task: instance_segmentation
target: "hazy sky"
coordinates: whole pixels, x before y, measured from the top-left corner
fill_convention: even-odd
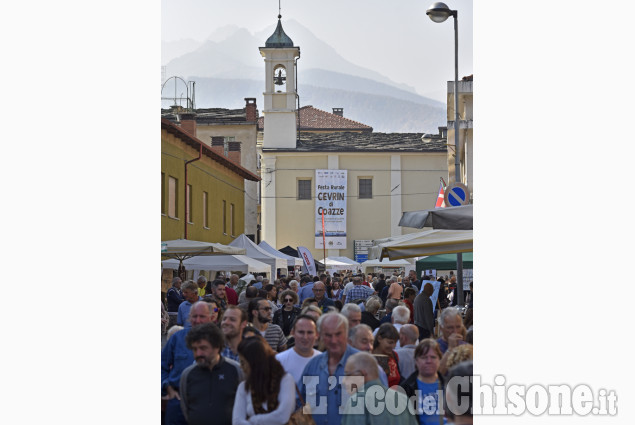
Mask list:
[[[355,64],[372,69],[390,78],[394,81],[415,87],[418,93],[445,102],[446,81],[454,79],[454,34],[452,17],[440,25],[433,22],[426,16],[426,11],[433,1],[419,0],[281,0],[282,21],[293,19],[310,30],[313,34],[333,47],[339,54]],[[278,12],[278,0],[238,0],[234,1],[206,0],[162,0],[161,20],[162,40],[171,41],[189,38],[199,41],[206,39],[215,29],[228,25],[243,27],[254,33],[276,23]],[[472,56],[472,0],[452,0],[445,3],[451,8],[459,11],[459,78],[473,73]]]

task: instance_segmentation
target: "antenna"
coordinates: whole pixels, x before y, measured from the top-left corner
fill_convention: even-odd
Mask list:
[[[281,0],[279,0],[279,12],[278,19],[281,19]]]
[[[182,78],[177,76],[172,76],[166,80],[162,85],[161,92],[161,101],[170,101],[173,103],[169,106],[178,110],[193,111],[195,108],[195,81],[186,81]],[[166,87],[170,81],[173,81],[174,87],[174,96],[166,96],[164,93],[164,89],[172,87]],[[182,90],[182,87],[185,86],[185,97],[182,91],[180,95],[177,94],[177,86],[181,85],[178,89]]]

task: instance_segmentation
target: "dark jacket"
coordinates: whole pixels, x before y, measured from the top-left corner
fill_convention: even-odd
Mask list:
[[[367,311],[363,311],[361,315],[361,323],[365,324],[371,327],[372,330],[374,330],[380,326],[380,321],[373,315],[369,312]]]
[[[167,292],[167,308],[168,312],[177,313],[179,305],[184,301],[181,291],[175,287],[170,287]]]
[[[432,302],[429,296],[427,296],[424,292],[420,292],[416,297],[414,301],[414,324],[429,331],[433,335],[435,321]]]
[[[283,308],[279,308],[273,315],[272,323],[277,325],[281,327],[283,331],[285,336],[287,336],[290,334],[293,322],[294,322],[296,317],[300,314],[301,310],[297,307],[293,307],[289,318],[286,322],[284,319],[286,318],[283,315]]]
[[[238,385],[244,378],[243,372],[238,363],[232,360],[221,356],[219,362],[210,370],[194,364],[183,370],[180,381],[180,394],[182,411],[189,425],[210,424],[210,418],[214,418],[212,422],[223,424],[231,423],[234,401]]]

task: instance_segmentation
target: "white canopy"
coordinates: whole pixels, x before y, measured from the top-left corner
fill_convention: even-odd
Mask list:
[[[229,246],[243,248],[246,250],[246,255],[249,257],[270,265],[271,275],[275,280],[276,274],[276,269],[287,269],[287,260],[281,257],[269,253],[261,248],[248,238],[245,234],[242,234],[229,244]]]
[[[361,269],[365,272],[367,268],[376,267],[396,268],[403,267],[407,272],[410,270],[416,270],[416,265],[405,259],[395,260],[392,261],[387,258],[381,260],[377,259],[372,260],[368,260],[362,263],[361,264]]]
[[[346,257],[336,256],[328,257],[318,261],[323,264],[324,264],[325,268],[346,269],[353,269],[359,267],[360,263],[356,262],[353,260]]]
[[[375,245],[369,249],[369,259],[379,259],[388,257],[392,260],[441,254],[465,252],[473,251],[473,230],[456,230],[434,229],[415,233],[377,240],[373,241]]]
[[[292,267],[297,266],[303,266],[303,262],[302,258],[290,256],[279,251],[270,245],[266,241],[262,241],[257,245],[261,248],[271,254],[285,259],[287,260],[287,265]]]
[[[232,247],[218,243],[207,242],[184,239],[176,239],[178,240],[161,241],[161,254],[164,256],[183,259],[198,255],[244,255],[246,251],[240,248]]]
[[[198,256],[183,260],[183,265],[190,270],[198,270],[214,272],[221,271],[227,271],[247,273],[268,273],[272,270],[269,265],[243,255],[216,255],[212,256]],[[180,260],[172,259],[162,261],[163,268],[168,269],[178,269]]]

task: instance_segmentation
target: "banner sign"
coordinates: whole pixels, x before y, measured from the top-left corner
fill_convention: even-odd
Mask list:
[[[315,248],[323,249],[324,245],[323,236],[325,237],[327,249],[346,249],[346,222],[347,170],[316,170],[316,189],[315,240]],[[322,227],[322,213],[324,212],[325,235],[323,235]]]
[[[310,251],[306,247],[302,247],[298,246],[297,249],[298,253],[303,260],[308,273],[312,276],[316,276],[317,272],[315,266],[314,260]]]

